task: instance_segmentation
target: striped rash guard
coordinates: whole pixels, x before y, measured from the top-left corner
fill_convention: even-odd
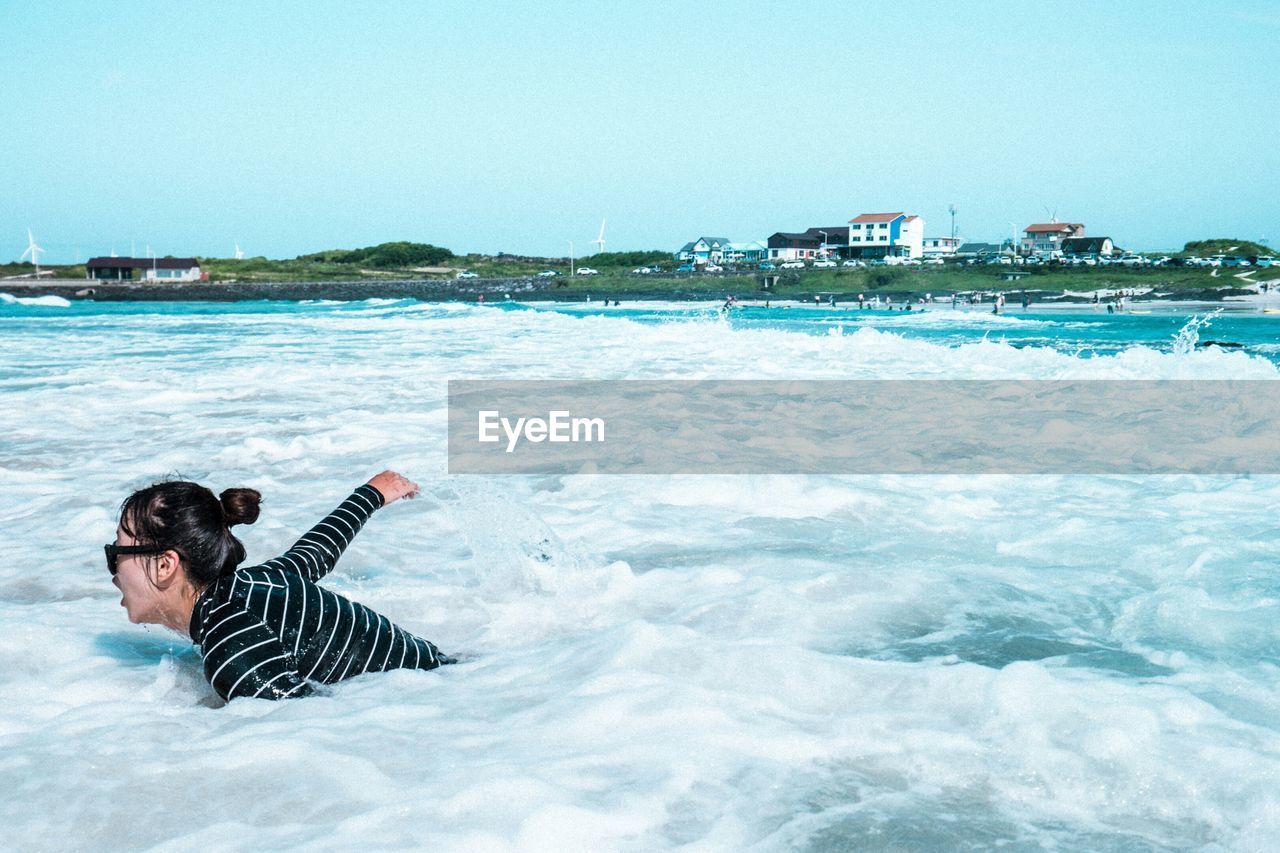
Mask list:
[[[378,489],[366,484],[356,489],[341,505],[304,535],[286,553],[259,566],[242,568],[221,577],[199,594],[193,611],[189,635],[202,651],[204,674],[216,692],[226,700],[242,696],[274,699],[313,693],[310,682],[333,683],[361,673],[399,668],[431,669],[455,660],[442,655],[434,645],[399,628],[374,611],[315,584],[332,569],[348,544],[384,499]]]

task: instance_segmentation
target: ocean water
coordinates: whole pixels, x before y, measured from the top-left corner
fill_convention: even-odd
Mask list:
[[[1192,320],[1190,309],[1140,315],[1075,312],[859,312],[795,306],[722,313],[707,305],[442,305],[383,300],[349,303],[121,304],[0,299],[0,848],[19,850],[123,849],[744,850],[1273,850],[1280,846],[1280,593],[1277,478],[1074,476],[447,477],[444,386],[448,378],[1280,378],[1280,317],[1245,311]],[[130,625],[101,562],[120,501],[133,488],[174,473],[220,488],[249,484],[265,494],[261,521],[239,531],[254,562],[276,555],[362,481],[389,466],[418,480],[424,495],[376,513],[326,582],[464,659],[444,670],[366,675],[299,702],[217,701],[188,640],[161,628]]]

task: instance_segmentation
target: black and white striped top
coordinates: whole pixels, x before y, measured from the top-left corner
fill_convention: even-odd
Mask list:
[[[442,655],[434,645],[399,628],[374,611],[315,584],[332,569],[345,548],[384,499],[377,489],[367,484],[356,489],[341,505],[304,535],[286,553],[257,567],[241,568],[218,579],[201,593],[194,607],[190,629],[191,639],[202,649],[204,673],[218,695],[228,700],[238,697],[280,698],[312,694],[311,680],[328,684],[366,672],[403,668],[431,669],[454,660]]]

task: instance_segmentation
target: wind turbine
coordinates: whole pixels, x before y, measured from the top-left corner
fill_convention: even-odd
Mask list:
[[[236,242],[235,246],[234,259],[238,261],[244,259],[244,253]]]
[[[598,245],[597,254],[603,253],[605,245],[605,225],[607,220],[603,219],[601,225],[598,238],[591,243]]]
[[[40,271],[38,259],[38,254],[44,250],[35,243],[30,227],[28,230],[29,244],[27,248],[20,257],[20,261],[29,255],[32,263],[35,267],[35,275],[38,279],[40,275]]]

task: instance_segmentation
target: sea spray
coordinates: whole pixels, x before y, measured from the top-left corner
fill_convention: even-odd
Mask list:
[[[1223,309],[1219,308],[1203,316],[1194,315],[1178,330],[1173,339],[1171,351],[1176,355],[1189,355],[1194,351],[1199,341],[1200,331],[1206,328],[1223,313]]]

